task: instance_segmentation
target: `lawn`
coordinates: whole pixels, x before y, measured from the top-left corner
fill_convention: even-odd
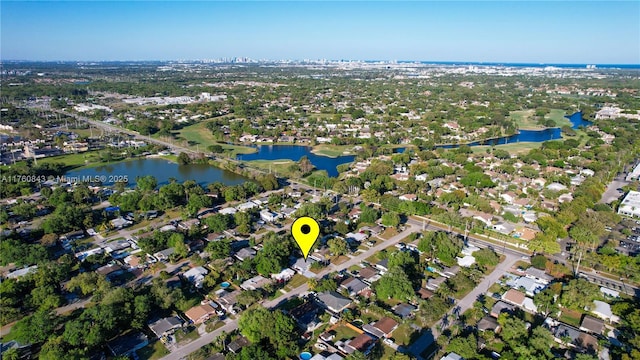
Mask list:
[[[295,274],[287,284],[284,288],[286,291],[290,291],[300,286],[304,285],[307,281],[308,279],[304,276],[299,274]]]
[[[207,121],[203,121],[195,124],[184,127],[175,134],[177,139],[186,141],[188,147],[195,150],[206,151],[209,145],[217,144],[221,145],[224,151],[225,155],[235,158],[236,155],[253,153],[257,151],[255,148],[245,146],[233,145],[223,143],[219,143],[214,139],[213,135],[206,127]]]
[[[392,337],[397,344],[407,346],[410,344],[412,335],[415,331],[408,323],[404,323],[399,325],[397,329],[392,333]]]
[[[566,115],[565,110],[559,109],[550,109],[550,113],[545,116],[545,119],[550,119],[555,121],[557,126],[557,127],[561,127],[565,125],[572,126],[572,124],[569,119],[568,119],[564,117]]]
[[[251,167],[265,170],[273,172],[276,175],[286,177],[292,177],[296,173],[295,169],[294,171],[290,170],[291,165],[295,164],[296,162],[286,159],[280,160],[259,160],[247,161],[246,164]]]
[[[354,153],[350,150],[354,147],[353,146],[345,145],[334,145],[323,144],[319,145],[313,146],[312,151],[313,154],[329,157],[338,157],[344,155],[350,155]]]
[[[89,151],[81,153],[73,154],[68,154],[40,159],[38,161],[39,164],[60,163],[64,163],[68,169],[75,168],[85,166],[89,166],[93,167],[106,164],[100,161],[99,151]]]
[[[341,340],[345,341],[346,340],[352,339],[359,335],[360,334],[351,328],[344,325],[341,325],[334,329],[336,333],[335,340],[334,342]]]
[[[488,148],[492,148],[505,150],[511,154],[519,154],[526,153],[530,150],[540,148],[543,142],[519,142],[517,143],[504,144],[493,146],[484,145],[480,146],[473,146],[471,150],[475,153],[482,153],[486,152]]]
[[[579,328],[582,315],[583,314],[577,311],[564,308],[559,319],[561,321]]]
[[[374,254],[364,260],[373,265],[377,263],[381,260],[378,256],[379,253],[374,253]]]
[[[544,127],[540,126],[534,118],[535,111],[532,109],[528,110],[511,111],[509,117],[509,118],[515,122],[518,129],[536,130]]]
[[[184,330],[179,330],[175,332],[176,342],[180,344],[185,344],[193,341],[199,338],[200,336],[196,328],[194,328],[190,330],[187,330],[186,334]]]
[[[339,265],[349,260],[349,257],[343,255],[332,259],[331,262],[331,263],[335,265]]]
[[[157,341],[152,344],[150,344],[136,352],[138,356],[141,360],[153,360],[162,358],[170,353],[161,341]]]
[[[385,240],[388,240],[399,233],[397,231],[395,228],[390,227],[390,228],[385,229],[385,230],[381,235],[380,233],[379,237]]]
[[[516,125],[518,129],[529,130],[538,130],[546,128],[538,124],[534,118],[535,110],[531,109],[529,110],[525,110],[511,111],[509,117],[511,120],[515,121]],[[556,127],[561,127],[566,125],[571,126],[571,122],[565,117],[565,111],[561,109],[550,109],[549,114],[545,115],[545,119],[550,119],[556,122]]]
[[[497,283],[495,283],[490,286],[488,291],[492,293],[501,293],[502,291],[502,287]]]

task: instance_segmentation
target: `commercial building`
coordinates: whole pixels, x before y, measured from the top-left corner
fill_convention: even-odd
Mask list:
[[[618,209],[618,214],[624,215],[632,217],[640,217],[640,192],[636,191],[630,191],[625,197],[620,205]]]

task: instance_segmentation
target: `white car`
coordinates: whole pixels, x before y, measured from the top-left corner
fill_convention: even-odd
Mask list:
[[[327,350],[327,346],[325,344],[321,343],[320,344],[319,342],[314,345],[317,349],[322,350]]]
[[[388,338],[387,338],[383,340],[384,343],[390,346],[394,344],[394,341],[392,339]]]

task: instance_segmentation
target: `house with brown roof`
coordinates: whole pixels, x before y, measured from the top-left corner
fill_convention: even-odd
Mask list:
[[[489,331],[498,332],[500,328],[500,327],[495,317],[485,316],[476,324],[478,331]]]
[[[364,355],[368,355],[371,351],[377,342],[377,339],[370,335],[364,332],[348,342],[345,347],[346,349],[353,350],[350,352],[356,351],[361,351]]]
[[[391,334],[398,326],[399,325],[397,321],[389,317],[383,317],[372,326],[377,329],[383,334],[384,334],[384,337],[389,337]]]
[[[524,304],[525,298],[525,294],[519,291],[514,289],[509,290],[503,294],[502,299],[507,302],[518,306],[522,306]]]
[[[421,287],[417,292],[418,296],[420,296],[421,299],[426,300],[427,300],[434,296],[434,292],[425,288]]]
[[[601,334],[604,327],[604,321],[600,319],[587,315],[585,315],[580,326],[580,330],[599,335]]]
[[[380,276],[377,270],[369,266],[368,266],[364,268],[363,268],[358,271],[358,276],[365,282],[370,284],[374,282],[380,278]]]
[[[207,320],[212,316],[215,316],[216,312],[213,306],[209,304],[204,304],[195,306],[185,312],[185,316],[196,325],[200,324]]]

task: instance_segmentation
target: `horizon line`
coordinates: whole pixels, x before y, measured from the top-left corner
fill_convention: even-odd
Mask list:
[[[289,61],[290,62],[372,62],[399,63],[448,63],[455,64],[459,63],[472,64],[486,64],[490,65],[501,64],[526,65],[595,65],[610,66],[614,65],[635,66],[640,66],[640,63],[624,63],[626,62],[614,63],[580,62],[547,62],[525,61],[488,61],[466,60],[439,60],[391,59],[351,59],[347,58],[335,59],[324,59],[320,58],[312,59],[308,58],[304,59],[256,59],[244,56],[235,56],[231,57],[206,58],[194,59],[132,59],[88,60],[71,59],[63,60],[58,59],[46,60],[24,59],[0,59],[0,62],[22,62],[45,63],[73,63],[94,62],[98,63],[115,62],[137,62],[141,63],[148,62],[182,62],[186,63],[193,62],[221,61],[246,63],[250,62],[261,63]],[[250,61],[236,61],[239,59],[246,59]]]

